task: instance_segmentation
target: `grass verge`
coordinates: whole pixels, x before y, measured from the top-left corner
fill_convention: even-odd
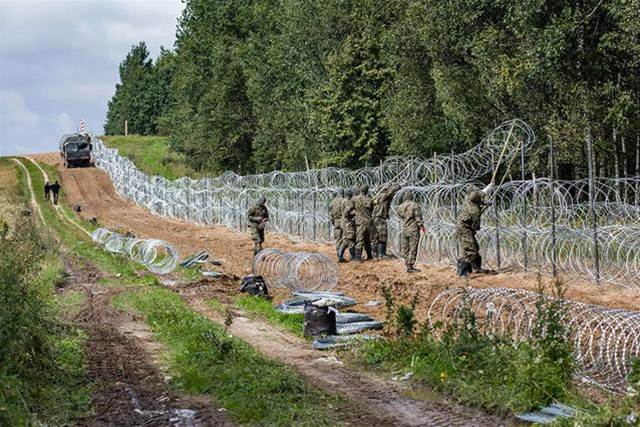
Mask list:
[[[63,267],[54,242],[40,230],[33,215],[15,217],[8,234],[0,237],[0,343],[0,425],[67,425],[87,411],[90,400],[90,389],[86,379],[86,368],[84,350],[85,337],[78,329],[61,321],[57,315],[63,308],[57,302],[54,292],[55,285],[63,278]],[[25,211],[27,195],[24,187],[17,179],[15,165],[2,161],[0,165],[0,173],[4,178],[3,187],[6,191],[1,203],[13,206],[14,211]]]
[[[235,305],[239,308],[261,319],[265,320],[272,325],[279,326],[299,337],[303,337],[303,332],[304,314],[286,314],[276,311],[271,302],[258,297],[244,295],[240,296],[235,299]]]
[[[183,156],[171,150],[168,137],[156,136],[140,136],[133,135],[129,136],[106,136],[101,139],[110,147],[118,149],[120,154],[130,159],[140,170],[149,174],[161,176],[171,180],[180,178],[184,176],[195,177],[202,176],[187,165]]]
[[[211,393],[239,423],[257,425],[334,425],[346,408],[336,399],[308,386],[303,379],[290,368],[262,356],[248,344],[229,335],[224,328],[188,308],[178,294],[162,288],[149,288],[120,295],[116,298],[115,305],[132,307],[144,316],[159,340],[167,346],[175,376],[180,387],[192,393]]]

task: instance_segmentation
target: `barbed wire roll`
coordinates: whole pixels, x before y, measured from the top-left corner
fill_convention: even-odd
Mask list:
[[[176,268],[178,259],[178,253],[170,244],[165,241],[157,239],[140,239],[133,237],[128,237],[104,228],[98,228],[92,232],[91,236],[93,241],[98,244],[103,245],[108,252],[125,255],[134,261],[143,265],[150,271],[156,274],[166,274],[172,271]]]
[[[252,269],[253,273],[262,276],[270,287],[287,288],[296,291],[329,291],[337,286],[338,278],[338,268],[336,262],[324,254],[307,252],[284,252],[278,249],[268,248],[261,251],[254,257]]]
[[[516,342],[531,337],[536,324],[536,304],[541,297],[545,302],[560,302],[563,312],[562,321],[569,331],[568,339],[573,345],[573,354],[577,367],[576,378],[587,383],[594,384],[612,391],[625,392],[627,385],[627,376],[630,374],[632,359],[640,357],[640,312],[616,309],[564,300],[523,290],[502,288],[477,289],[473,288],[450,288],[438,294],[431,304],[428,311],[428,321],[432,326],[439,322],[446,325],[459,319],[459,312],[465,307],[470,308],[477,317],[481,329],[487,333],[511,336]]]

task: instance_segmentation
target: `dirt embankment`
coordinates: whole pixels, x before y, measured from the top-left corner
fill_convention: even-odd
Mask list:
[[[69,169],[59,168],[63,187],[67,198],[71,204],[81,204],[83,217],[96,217],[101,224],[112,229],[131,232],[140,237],[153,237],[166,240],[175,245],[183,256],[201,250],[207,250],[213,258],[224,259],[224,264],[221,270],[227,274],[240,277],[251,272],[252,246],[248,234],[235,232],[222,227],[206,227],[156,216],[117,195],[107,173],[95,168]],[[420,293],[417,314],[419,319],[424,319],[430,302],[436,294],[448,287],[465,286],[466,282],[456,277],[454,268],[421,266],[422,272],[411,275],[406,273],[400,260],[386,260],[381,262],[348,263],[339,265],[340,277],[338,289],[364,303],[373,300],[383,300],[382,287],[390,286],[395,296],[402,301],[408,301],[416,292]],[[635,310],[640,309],[640,289],[625,289],[611,285],[596,285],[578,278],[566,277],[568,286],[566,297],[573,300],[611,307]],[[526,289],[536,291],[537,285],[536,275],[531,273],[506,272],[495,275],[473,275],[469,281],[470,286],[483,288],[500,287]],[[334,257],[333,246],[308,243],[297,243],[285,237],[267,233],[267,246],[294,251],[318,251]],[[384,304],[371,307],[360,303],[355,309],[380,317],[384,315]],[[59,166],[58,157],[54,154],[34,155],[40,161]],[[277,300],[286,297],[286,292],[275,290]],[[549,283],[551,279],[545,278],[545,282]]]

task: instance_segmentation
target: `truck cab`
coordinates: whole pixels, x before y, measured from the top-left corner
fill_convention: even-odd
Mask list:
[[[61,158],[65,167],[70,168],[76,166],[93,166],[93,157],[91,140],[89,135],[84,135],[77,133],[64,135],[62,137],[59,146]]]

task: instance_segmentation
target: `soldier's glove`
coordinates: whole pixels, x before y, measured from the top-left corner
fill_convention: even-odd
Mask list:
[[[495,186],[493,183],[489,183],[482,191],[485,195],[490,196],[493,192],[495,188]]]

